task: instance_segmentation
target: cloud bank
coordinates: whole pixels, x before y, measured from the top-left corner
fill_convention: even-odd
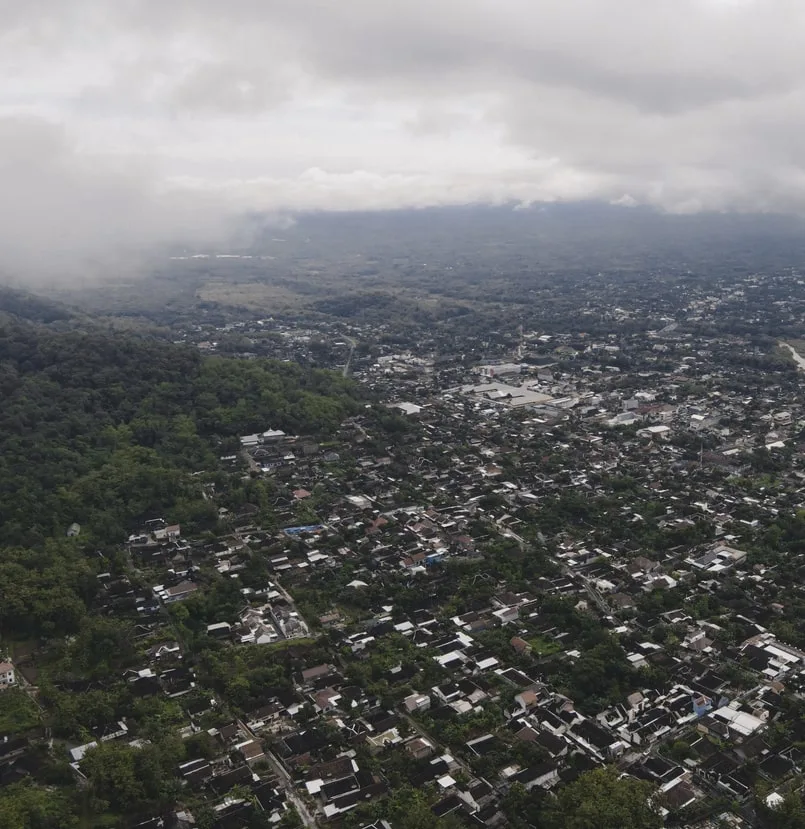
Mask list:
[[[648,204],[673,212],[716,210],[802,212],[805,207],[805,69],[805,6],[793,0],[411,0],[348,0],[170,0],[32,0],[27,4],[0,0],[0,271],[8,273],[109,268],[110,252],[118,259],[168,243],[223,244],[239,211],[350,210],[487,202],[600,199],[626,205]]]

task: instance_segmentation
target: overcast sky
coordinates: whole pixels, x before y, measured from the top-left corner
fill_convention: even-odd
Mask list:
[[[805,202],[805,4],[800,0],[25,0],[0,0],[0,267],[33,269],[103,257],[119,244],[129,251],[180,238],[191,244],[223,244],[228,227],[224,219],[242,210],[359,209],[483,202],[596,199],[688,212],[706,209],[803,211]]]

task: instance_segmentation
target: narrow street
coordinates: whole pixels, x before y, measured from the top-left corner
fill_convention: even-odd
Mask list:
[[[596,605],[601,613],[605,616],[610,616],[613,612],[604,599],[590,583],[587,579],[582,577],[581,580],[589,599]],[[550,559],[559,566],[563,575],[574,580],[578,579],[578,574],[574,573],[566,564],[556,559]]]
[[[260,466],[251,456],[245,448],[240,451],[241,456],[246,463],[249,470],[258,473],[262,471]]]
[[[348,377],[351,363],[355,349],[357,345],[357,341],[349,336],[344,338],[349,342],[351,347],[342,373],[344,377]]]
[[[267,760],[280,781],[289,801],[293,804],[300,818],[307,829],[317,829],[318,823],[306,804],[296,791],[293,781],[283,765],[271,751],[266,748],[265,755]],[[238,726],[249,736],[262,744],[260,739],[242,720],[238,719]]]
[[[289,799],[294,806],[300,818],[307,829],[317,829],[318,823],[306,804],[298,794],[290,777],[284,767],[271,751],[266,751],[266,757],[269,762],[281,781]]]

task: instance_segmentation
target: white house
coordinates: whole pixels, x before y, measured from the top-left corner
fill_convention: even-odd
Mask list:
[[[14,667],[12,663],[7,661],[2,661],[0,664],[0,691],[17,685]]]

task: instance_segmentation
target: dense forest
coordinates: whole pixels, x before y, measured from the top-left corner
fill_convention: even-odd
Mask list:
[[[240,434],[278,427],[292,434],[323,434],[334,429],[357,405],[349,382],[332,373],[302,370],[296,365],[266,361],[238,361],[202,356],[192,349],[156,340],[98,332],[59,331],[11,322],[0,327],[0,392],[4,401],[0,417],[0,543],[2,550],[0,589],[0,620],[9,623],[39,616],[31,611],[39,602],[54,619],[73,616],[74,595],[86,596],[85,565],[80,551],[119,543],[145,518],[160,515],[192,524],[215,519],[215,511],[203,498],[197,470],[215,470],[220,455],[236,451]],[[81,527],[80,537],[68,540],[65,533],[73,523]]]
[[[307,372],[294,365],[267,361],[233,361],[216,357],[203,358],[193,349],[158,341],[105,333],[51,332],[45,328],[10,324],[0,327],[0,392],[4,401],[0,417],[0,543],[40,548],[48,537],[61,537],[72,523],[77,522],[99,543],[120,541],[132,521],[170,508],[188,494],[186,472],[214,467],[218,456],[238,448],[237,435],[277,427],[291,434],[321,434],[333,429],[355,405],[349,383],[329,372]]]
[[[165,726],[182,713],[175,704],[150,705],[133,698],[120,671],[139,657],[131,638],[131,622],[97,615],[98,573],[105,569],[120,572],[120,543],[146,519],[158,516],[181,523],[190,531],[215,527],[217,510],[204,491],[222,477],[220,457],[239,451],[239,435],[276,427],[294,435],[328,436],[359,406],[354,385],[339,375],[280,362],[203,357],[196,350],[162,340],[86,327],[85,331],[46,305],[31,307],[14,301],[13,314],[0,321],[0,628],[0,656],[33,648],[43,655],[37,703],[20,690],[7,691],[0,696],[0,740],[19,740],[40,726],[54,736],[75,741],[90,739],[96,724],[121,715],[153,740],[147,750],[108,746],[89,759],[91,790],[80,793],[70,768],[44,750],[34,775],[0,791],[0,827],[120,825],[118,814],[172,800],[171,777],[175,763],[196,750],[166,735]]]

